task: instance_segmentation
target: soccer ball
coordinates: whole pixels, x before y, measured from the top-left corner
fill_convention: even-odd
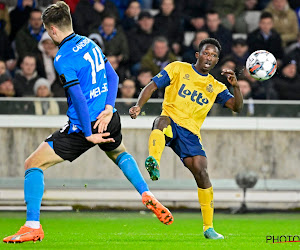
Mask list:
[[[246,62],[246,67],[250,75],[255,79],[261,81],[267,80],[271,78],[275,73],[277,68],[277,64],[276,59],[273,54],[265,50],[258,50],[254,52],[248,57],[248,58]]]

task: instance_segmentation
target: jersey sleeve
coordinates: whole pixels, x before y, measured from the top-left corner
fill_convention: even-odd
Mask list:
[[[75,85],[80,83],[79,82],[79,81],[75,70],[69,62],[65,60],[61,60],[59,61],[54,63],[55,68],[57,72],[59,75],[63,88],[66,90],[70,87]]]
[[[174,71],[176,64],[176,62],[174,62],[169,64],[162,70],[162,71],[152,78],[152,79],[156,84],[158,88],[163,88],[169,86],[174,76]]]
[[[223,107],[225,104],[229,99],[234,97],[229,91],[225,85],[221,83],[217,83],[221,85],[220,91],[217,96],[215,102],[216,103],[221,104]]]

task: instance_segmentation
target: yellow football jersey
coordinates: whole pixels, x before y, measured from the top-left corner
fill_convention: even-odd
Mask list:
[[[161,115],[169,116],[174,122],[190,131],[196,135],[201,139],[200,133],[200,129],[209,111],[215,102],[224,105],[232,96],[225,85],[217,80],[210,74],[204,75],[197,71],[194,65],[177,61],[168,65],[158,74],[152,79],[156,83],[158,88],[165,87],[165,92],[163,104],[163,109]]]

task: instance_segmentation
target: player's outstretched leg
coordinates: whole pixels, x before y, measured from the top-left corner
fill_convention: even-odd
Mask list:
[[[174,221],[173,217],[169,210],[160,203],[149,190],[148,186],[143,177],[134,158],[128,152],[123,152],[117,156],[115,162],[119,167],[127,178],[133,185],[136,189],[142,196],[142,201],[144,205],[151,210],[152,210],[159,220],[165,224],[169,225]],[[112,158],[111,154],[107,154]]]
[[[167,225],[168,225],[172,224],[174,220],[173,216],[169,210],[165,207],[154,197],[152,193],[148,192],[144,192],[142,195],[142,201],[144,205],[148,208],[153,211],[153,212],[161,222]]]
[[[43,171],[39,168],[30,168],[25,171],[24,189],[25,201],[27,208],[27,219],[25,225],[21,227],[19,231],[15,234],[7,237],[3,239],[3,242],[10,243],[21,243],[27,241],[35,241],[39,240],[41,241],[44,237],[44,233],[39,221],[40,213],[40,208],[43,194],[44,190],[44,178]]]
[[[27,217],[25,225],[21,227],[19,231],[15,234],[4,238],[2,242],[11,243],[20,243],[28,241],[35,241],[39,240],[41,241],[44,237],[44,233],[39,221],[40,217],[40,209],[43,195],[44,191],[44,175],[43,171],[49,167],[59,162],[63,162],[63,159],[55,153],[51,146],[47,142],[43,142],[37,149],[36,151],[31,154],[25,162],[25,167],[24,192],[24,196],[25,202],[27,206]]]

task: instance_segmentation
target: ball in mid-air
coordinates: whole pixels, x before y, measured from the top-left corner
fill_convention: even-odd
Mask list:
[[[273,54],[265,50],[258,50],[254,52],[248,57],[248,58],[246,62],[246,67],[250,75],[255,79],[261,81],[267,80],[271,78],[275,73],[277,68],[277,64],[276,59]]]

